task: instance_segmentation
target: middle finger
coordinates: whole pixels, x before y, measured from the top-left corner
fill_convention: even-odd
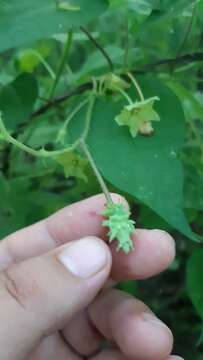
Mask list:
[[[99,350],[101,343],[101,338],[98,337],[98,332],[111,342],[116,344],[122,353],[128,358],[143,360],[162,360],[169,357],[172,350],[173,340],[172,334],[165,324],[162,323],[150,310],[145,304],[124,293],[117,290],[108,290],[98,296],[88,309],[88,313],[89,317],[86,321],[85,326],[81,326],[81,322],[76,318],[71,321],[71,324],[75,330],[73,335],[72,327],[68,324],[63,333],[66,340],[82,355],[92,354],[93,347],[87,345],[94,342],[94,351]],[[86,330],[87,323],[89,328],[88,333]],[[83,348],[86,351],[83,353]]]

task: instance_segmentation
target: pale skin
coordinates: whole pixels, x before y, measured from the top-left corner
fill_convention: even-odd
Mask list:
[[[159,230],[137,230],[133,236],[135,250],[127,256],[122,253],[116,253],[115,244],[109,247],[105,243],[106,238],[105,230],[101,225],[101,213],[105,204],[105,199],[102,194],[64,208],[49,218],[13,234],[0,241],[0,360],[80,360],[84,359],[93,360],[181,360],[179,356],[171,355],[173,347],[173,338],[171,332],[146,305],[134,298],[113,288],[113,284],[122,279],[145,279],[155,275],[166,269],[174,259],[175,253],[174,241],[169,234]],[[112,193],[113,201],[123,203],[128,206],[124,199]]]

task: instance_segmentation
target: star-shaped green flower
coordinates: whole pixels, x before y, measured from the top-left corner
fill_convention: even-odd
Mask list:
[[[138,133],[146,135],[153,133],[153,128],[151,122],[154,121],[160,121],[160,117],[153,107],[156,100],[159,100],[159,98],[155,96],[142,101],[137,101],[134,103],[125,106],[121,112],[118,116],[116,116],[115,120],[120,126],[124,126],[124,125],[128,126],[132,137],[135,137]]]
[[[118,243],[117,251],[122,250],[127,254],[131,251],[133,250],[133,243],[131,237],[132,233],[133,233],[135,228],[134,227],[135,222],[133,220],[129,219],[130,213],[128,210],[126,210],[122,204],[114,203],[109,203],[106,208],[102,213],[107,219],[102,222],[102,225],[109,228],[108,237],[109,235],[109,241],[111,242],[115,239],[117,239]]]

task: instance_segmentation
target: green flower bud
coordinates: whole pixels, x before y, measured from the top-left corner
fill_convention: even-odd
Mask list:
[[[102,213],[107,219],[102,222],[102,225],[109,228],[108,237],[109,235],[109,241],[111,242],[115,239],[117,239],[118,243],[117,251],[122,250],[127,254],[131,251],[133,250],[133,243],[131,237],[131,236],[135,229],[134,225],[135,223],[133,220],[129,219],[130,213],[129,211],[124,208],[123,204],[109,203],[106,208]]]

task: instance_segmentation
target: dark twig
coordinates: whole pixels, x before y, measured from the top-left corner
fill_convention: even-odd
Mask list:
[[[50,109],[65,101],[74,96],[80,95],[81,94],[88,90],[92,89],[93,85],[92,82],[87,82],[83,84],[82,84],[60,96],[53,99],[47,103],[31,114],[31,118],[37,117],[38,116],[44,113]],[[169,65],[174,62],[174,57],[173,59],[169,58],[169,59],[160,60],[160,61],[150,64],[144,66],[143,68],[132,71],[133,73],[138,74],[142,74],[152,70],[157,67],[167,65]],[[203,53],[199,52],[200,53],[188,54],[184,55],[176,59],[176,64],[199,62],[203,61]]]
[[[86,35],[89,39],[98,49],[103,55],[105,58],[107,62],[111,72],[113,72],[114,68],[113,63],[111,59],[106,51],[94,38],[89,32],[87,29],[82,26],[80,28]]]
[[[67,92],[62,95],[57,97],[52,100],[48,101],[47,103],[31,114],[31,118],[36,117],[43,114],[48,110],[51,108],[56,106],[66,100],[74,96],[79,95],[88,90],[92,89],[93,85],[92,82],[87,82]]]
[[[174,58],[164,59],[157,62],[152,63],[145,66],[139,71],[137,72],[145,72],[159,66],[164,65],[170,65],[170,64],[175,62],[176,64],[189,63],[195,62],[199,62],[203,61],[203,52],[200,52],[192,54],[187,54],[179,57],[175,59]]]

